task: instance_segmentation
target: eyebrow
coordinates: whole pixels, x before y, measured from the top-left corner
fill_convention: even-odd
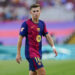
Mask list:
[[[35,11],[40,11],[38,10],[32,10]]]

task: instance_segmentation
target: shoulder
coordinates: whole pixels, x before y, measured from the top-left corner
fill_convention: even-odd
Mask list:
[[[40,23],[44,26],[45,26],[45,22],[43,20],[39,20]]]
[[[25,21],[22,23],[22,27],[26,27],[27,25],[26,21]]]
[[[28,22],[32,19],[29,19],[27,20],[22,23],[23,25],[27,25],[27,21]]]
[[[40,20],[38,21],[44,24],[44,21],[42,20]]]
[[[25,21],[26,23],[31,21],[31,19],[29,19]]]
[[[26,24],[26,21],[25,21],[21,24],[24,25]]]

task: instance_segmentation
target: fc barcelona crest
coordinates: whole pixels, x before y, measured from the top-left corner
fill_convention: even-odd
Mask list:
[[[37,28],[37,31],[40,32],[40,28]]]

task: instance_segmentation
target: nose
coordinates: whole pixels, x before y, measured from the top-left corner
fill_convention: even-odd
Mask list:
[[[34,15],[38,15],[37,11],[36,13],[35,11]]]
[[[38,12],[35,12],[36,15]]]

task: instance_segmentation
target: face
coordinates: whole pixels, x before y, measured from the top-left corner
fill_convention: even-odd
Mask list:
[[[38,8],[32,8],[30,12],[32,16],[32,18],[37,19],[39,18],[40,14],[40,7],[36,7]]]

